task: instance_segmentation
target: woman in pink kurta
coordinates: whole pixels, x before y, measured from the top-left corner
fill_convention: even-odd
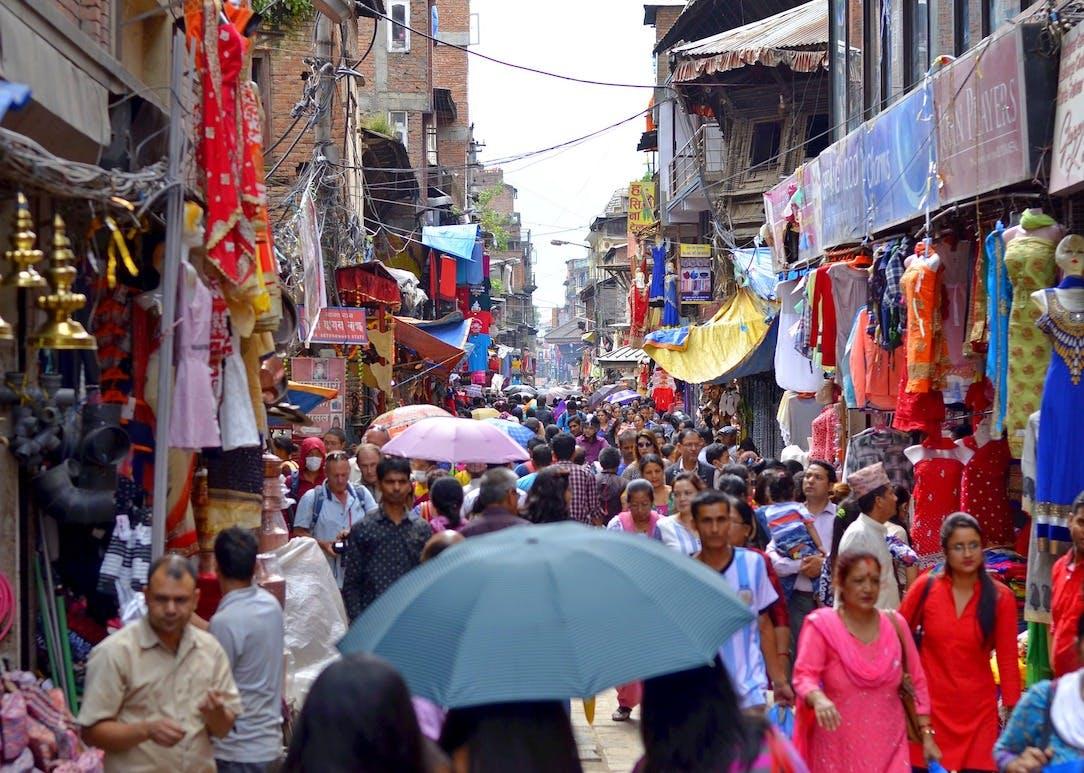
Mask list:
[[[904,673],[901,638],[907,650],[906,660],[914,687],[916,709],[924,729],[924,749],[930,759],[940,757],[929,726],[930,703],[924,673],[907,624],[894,612],[879,612],[875,607],[879,589],[879,564],[873,555],[849,551],[836,558],[836,593],[841,605],[837,609],[823,608],[808,615],[801,630],[793,681],[798,707],[795,743],[812,771],[819,773],[908,773],[911,769],[907,740],[906,720],[899,689]]]

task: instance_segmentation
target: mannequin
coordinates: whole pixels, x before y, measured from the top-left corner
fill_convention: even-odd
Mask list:
[[[1004,268],[1012,288],[1012,301],[1008,324],[1008,336],[1005,427],[1012,454],[1016,459],[1021,456],[1028,417],[1038,408],[1044,376],[1050,359],[1050,340],[1035,327],[1041,310],[1028,300],[1032,293],[1055,284],[1056,266],[1054,256],[1056,243],[1064,236],[1064,227],[1038,209],[1028,209],[1023,213],[1019,226],[1004,231],[1005,252],[1003,260]]]
[[[1059,242],[1055,252],[1055,262],[1064,277],[1084,278],[1084,236],[1074,234],[1065,237]],[[1064,282],[1053,290],[1062,306],[1070,312],[1084,312],[1084,281],[1078,282]],[[1031,299],[1040,312],[1047,313],[1047,293],[1044,288],[1031,293]]]
[[[900,282],[907,311],[906,345],[907,375],[906,391],[919,394],[941,390],[948,357],[942,322],[942,302],[944,290],[941,277],[941,260],[928,244],[924,242],[916,245],[915,254],[905,261],[906,269]]]
[[[928,437],[921,444],[908,447],[904,453],[914,466],[915,485],[913,492],[914,511],[911,532],[912,544],[919,556],[920,568],[926,568],[943,558],[940,543],[940,531],[942,523],[948,515],[960,509],[961,485],[964,468],[974,455],[975,451],[965,446],[957,445],[951,438],[943,436],[939,433]]]

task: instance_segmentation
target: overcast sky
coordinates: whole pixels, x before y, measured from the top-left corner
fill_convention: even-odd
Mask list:
[[[543,3],[526,0],[471,0],[471,12],[478,15],[479,45],[473,49],[499,59],[585,79],[640,84],[653,83],[652,48],[655,30],[643,25],[643,0],[549,0]],[[545,307],[563,304],[564,260],[586,255],[584,248],[550,245],[552,239],[583,242],[589,223],[606,205],[614,189],[644,175],[646,155],[634,149],[645,125],[641,117],[574,147],[500,165],[506,170],[505,179],[519,190],[517,208],[537,248],[535,305]],[[486,144],[479,157],[484,162],[544,148],[591,133],[645,109],[652,90],[585,85],[517,70],[472,56],[470,60],[469,104],[476,139]]]

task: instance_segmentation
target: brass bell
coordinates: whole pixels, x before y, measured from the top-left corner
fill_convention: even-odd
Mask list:
[[[17,204],[13,224],[13,235],[12,239],[15,249],[5,251],[5,256],[13,265],[13,270],[2,282],[2,286],[22,288],[39,288],[47,286],[47,282],[33,266],[43,259],[43,251],[33,248],[37,236],[32,229],[33,224],[27,200],[23,193],[19,192],[17,196]]]
[[[71,313],[84,307],[87,301],[86,295],[70,292],[77,276],[77,269],[73,266],[74,256],[63,220],[59,215],[54,215],[53,234],[53,246],[49,273],[52,292],[36,298],[36,304],[51,316],[29,340],[30,347],[59,350],[96,350],[96,339],[86,331],[79,322],[71,318]]]

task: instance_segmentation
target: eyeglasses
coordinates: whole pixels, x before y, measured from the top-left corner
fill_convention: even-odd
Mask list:
[[[637,444],[638,447],[653,447],[652,443],[648,441],[638,441]]]
[[[969,543],[959,543],[949,546],[949,550],[954,553],[960,555],[970,553],[979,552],[983,546],[978,542],[971,542]]]

